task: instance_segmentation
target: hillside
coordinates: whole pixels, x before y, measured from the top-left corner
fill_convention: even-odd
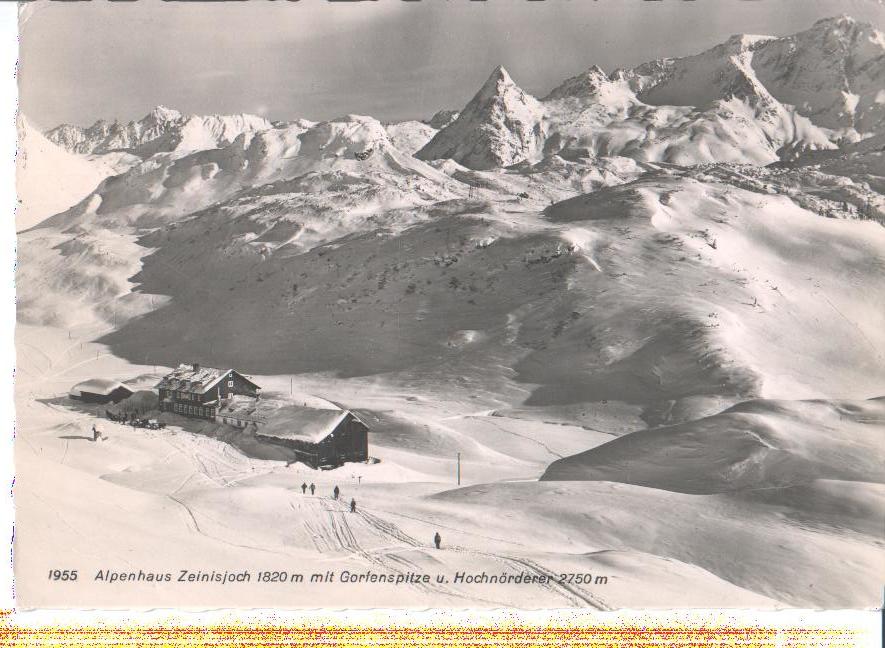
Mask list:
[[[864,401],[746,401],[712,416],[672,426],[634,432],[580,454],[556,461],[545,472],[543,480],[613,481],[694,494],[707,494],[748,490],[788,488],[823,480],[885,484],[885,453],[880,442],[881,422],[885,420],[885,402],[882,398]],[[674,464],[681,467],[677,475],[671,468]]]
[[[90,194],[105,178],[123,171],[130,162],[128,155],[116,156],[112,155],[87,157],[74,154],[54,144],[28,123],[27,119],[21,117],[19,125],[18,150],[16,161],[16,182],[19,205],[16,211],[16,230],[21,231],[33,227],[48,217],[68,209]],[[47,186],[47,181],[52,178],[51,188]]]

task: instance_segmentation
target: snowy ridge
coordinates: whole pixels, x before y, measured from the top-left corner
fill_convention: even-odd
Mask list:
[[[50,130],[45,134],[49,140],[72,152],[82,154],[102,153],[124,150],[146,157],[158,152],[193,151],[214,148],[231,143],[242,134],[250,134],[271,128],[272,124],[266,119],[249,114],[233,115],[185,116],[175,110],[162,106],[158,106],[141,119],[124,124],[100,120],[86,128],[64,124]]]
[[[788,37],[737,35],[701,54],[675,59],[661,59],[607,75],[597,65],[563,82],[539,102],[519,89],[500,67],[454,122],[442,129],[417,155],[423,159],[450,158],[470,168],[485,169],[532,160],[570,148],[599,156],[622,155],[642,161],[658,161],[684,165],[713,162],[744,162],[760,165],[794,157],[806,151],[828,149],[883,130],[885,116],[885,36],[871,26],[843,17],[818,21],[811,29]]]

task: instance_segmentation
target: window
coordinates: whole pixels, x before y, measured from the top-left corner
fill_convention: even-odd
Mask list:
[[[229,379],[227,384],[228,388],[233,388],[234,386],[234,381],[231,377],[231,379]]]

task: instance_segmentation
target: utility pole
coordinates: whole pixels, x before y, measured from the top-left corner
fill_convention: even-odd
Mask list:
[[[457,485],[460,485],[461,481],[461,454],[459,451],[457,454]]]

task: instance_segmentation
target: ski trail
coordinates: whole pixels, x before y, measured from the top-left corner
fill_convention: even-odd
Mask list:
[[[348,551],[372,565],[389,572],[404,575],[408,572],[416,571],[416,565],[403,557],[390,554],[387,550],[375,551],[366,550],[359,542],[349,521],[350,517],[362,522],[362,527],[386,540],[393,537],[400,542],[404,542],[411,547],[422,547],[417,541],[383,523],[377,525],[370,522],[362,512],[351,514],[344,504],[320,500],[320,503],[326,514],[325,519],[328,523],[326,530],[338,549]],[[411,587],[426,594],[446,595],[463,600],[464,595],[438,583],[430,583],[406,583]],[[498,601],[475,600],[498,605]]]
[[[601,610],[612,610],[601,598],[574,585],[559,582],[556,574],[528,559],[507,555],[481,551],[459,546],[452,546],[451,550],[462,553],[491,558],[497,561],[514,565],[534,575],[546,577],[550,583],[544,585],[545,589],[558,594],[577,607],[591,607]],[[396,525],[366,511],[360,511],[359,514],[368,524],[379,532],[412,547],[423,549],[427,546],[401,530]]]

